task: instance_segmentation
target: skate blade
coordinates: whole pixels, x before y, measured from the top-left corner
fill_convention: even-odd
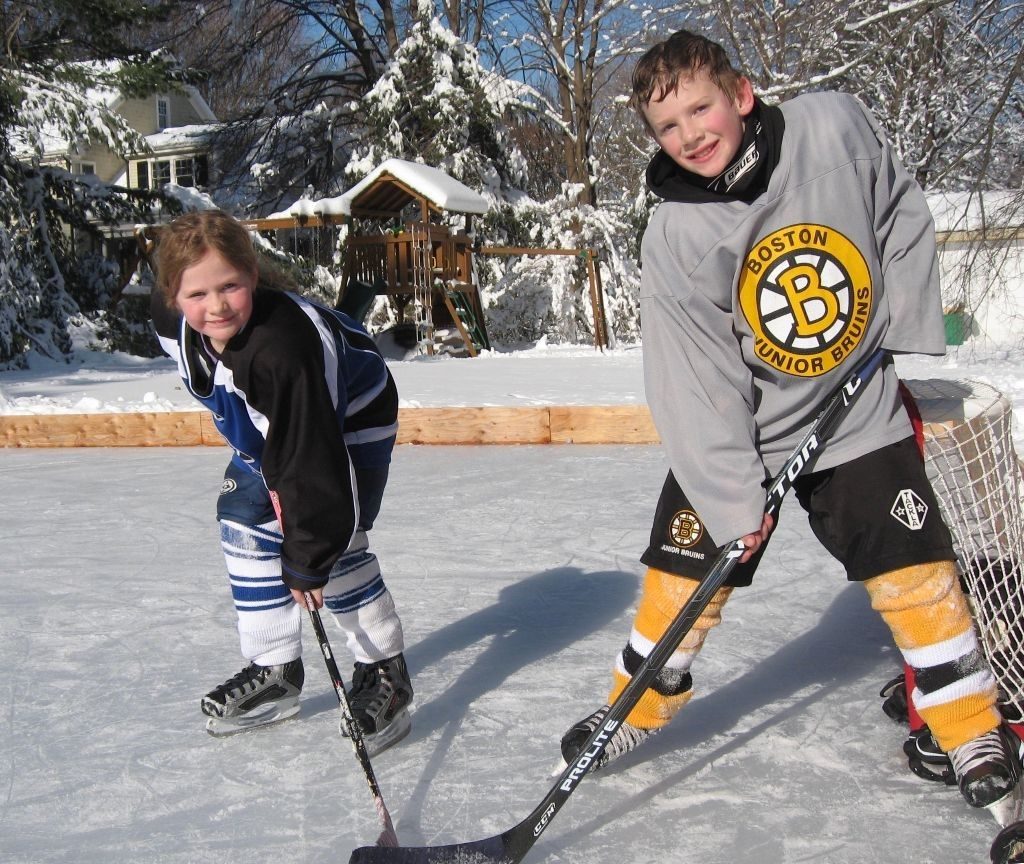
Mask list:
[[[1017,785],[1001,799],[984,808],[992,815],[1000,826],[1004,828],[1014,823],[1024,819],[1024,781],[1018,781]]]
[[[411,730],[411,719],[407,708],[403,708],[386,728],[373,735],[362,735],[367,754],[371,757],[387,749],[405,738]],[[347,731],[342,723],[341,734],[347,738]]]
[[[549,774],[549,778],[558,778],[568,768],[568,764],[562,756],[557,764]]]
[[[206,732],[215,737],[224,737],[255,729],[278,724],[294,717],[299,713],[300,706],[297,700],[269,704],[262,706],[244,715],[225,717],[209,717],[206,724]]]

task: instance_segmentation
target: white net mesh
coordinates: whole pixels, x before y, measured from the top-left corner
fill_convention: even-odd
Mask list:
[[[1012,438],[1012,412],[1009,400],[992,387],[979,382],[933,379],[904,381],[917,402],[924,424],[926,470],[954,539],[962,581],[971,601],[982,644],[1001,689],[1000,703],[1005,719],[1016,724],[1024,721],[1024,598],[1020,567],[1024,559],[1024,528],[1021,497],[1022,475]]]

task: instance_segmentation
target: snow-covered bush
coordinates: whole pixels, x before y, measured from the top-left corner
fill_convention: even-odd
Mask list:
[[[639,270],[628,248],[631,227],[628,213],[610,208],[596,208],[577,205],[575,191],[567,185],[559,197],[543,203],[526,200],[501,205],[485,217],[483,230],[489,243],[536,250],[536,254],[525,254],[499,258],[483,256],[477,265],[482,285],[481,293],[492,339],[498,342],[516,343],[546,339],[550,342],[592,342],[594,338],[594,307],[587,268],[587,254],[595,254],[599,265],[605,317],[609,338],[632,342],[639,340],[638,290]],[[581,249],[581,255],[547,254],[551,250]]]
[[[0,365],[23,366],[26,353],[35,349],[49,356],[58,357],[69,353],[71,345],[67,330],[67,318],[78,309],[65,290],[63,276],[57,258],[36,225],[41,208],[42,184],[37,176],[26,177],[18,164],[0,153],[0,207],[6,215],[0,223]]]

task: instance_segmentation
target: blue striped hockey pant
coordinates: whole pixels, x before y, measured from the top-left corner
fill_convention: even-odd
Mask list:
[[[285,663],[302,655],[301,629],[304,612],[281,579],[281,529],[262,478],[233,462],[227,468],[217,507],[221,541],[238,621],[241,653],[247,660],[264,666]],[[369,551],[367,534],[378,514],[388,474],[387,465],[380,468],[355,470],[359,507],[359,525],[349,547],[332,568],[328,584],[324,589],[324,602],[345,635],[346,642],[356,661],[371,663],[392,657],[404,651],[403,629],[391,595],[384,583],[376,556]]]

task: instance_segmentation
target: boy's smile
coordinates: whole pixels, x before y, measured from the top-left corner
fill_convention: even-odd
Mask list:
[[[222,351],[230,339],[244,328],[252,314],[253,294],[256,284],[256,274],[238,269],[215,250],[208,250],[197,262],[183,270],[175,301],[190,327],[208,337],[215,350]]]
[[[660,100],[652,99],[643,108],[645,118],[654,138],[661,147],[680,167],[702,177],[713,179],[722,173],[734,159],[742,142],[745,119],[754,108],[754,96],[749,80],[742,77],[738,79],[735,98],[731,96],[711,80],[703,70],[698,70],[692,77],[681,79],[678,87]]]

